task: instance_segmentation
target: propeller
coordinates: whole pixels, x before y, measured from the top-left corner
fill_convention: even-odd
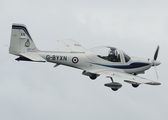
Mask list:
[[[156,60],[158,55],[159,50],[159,46],[158,44],[156,51],[154,55],[154,60]]]
[[[156,67],[157,66],[154,66],[157,79],[158,81],[159,78],[158,73]]]
[[[153,65],[155,69],[157,79],[159,79],[158,73],[156,67],[156,65],[159,65],[161,63],[157,61],[156,60],[158,56],[159,49],[159,45],[158,45],[154,55]]]

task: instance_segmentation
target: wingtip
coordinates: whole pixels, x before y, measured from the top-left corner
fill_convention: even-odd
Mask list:
[[[147,83],[145,84],[154,85],[161,85],[161,83],[157,82],[149,82],[151,83]]]

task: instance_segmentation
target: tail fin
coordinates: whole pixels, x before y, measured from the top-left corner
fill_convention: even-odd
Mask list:
[[[34,52],[39,51],[36,47],[27,29],[25,25],[19,24],[13,24],[12,27],[11,39],[10,42],[9,53],[16,55],[20,55],[20,53],[29,52]]]

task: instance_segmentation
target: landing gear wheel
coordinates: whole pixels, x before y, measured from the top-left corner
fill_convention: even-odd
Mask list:
[[[137,84],[132,84],[133,87],[136,88],[140,85]]]
[[[92,74],[90,77],[89,75],[90,79],[94,80],[98,77],[97,76],[96,74]]]
[[[119,89],[117,88],[110,88],[114,91],[117,91]]]
[[[110,90],[116,91],[122,87],[122,84],[118,83],[119,82],[114,82],[112,78],[113,77],[108,77],[110,78],[112,82],[104,84],[106,87],[110,87],[112,89]]]

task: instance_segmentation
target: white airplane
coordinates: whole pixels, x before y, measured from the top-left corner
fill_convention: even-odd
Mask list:
[[[16,60],[21,61],[45,62],[47,62],[55,63],[55,68],[59,65],[63,65],[72,67],[83,70],[82,74],[88,76],[92,79],[96,79],[98,76],[103,75],[111,79],[112,82],[104,84],[106,86],[111,88],[111,89],[115,91],[122,87],[122,84],[113,81],[113,77],[120,77],[124,79],[124,81],[130,84],[134,87],[138,87],[141,84],[155,85],[159,85],[162,83],[152,81],[138,76],[136,75],[146,73],[144,72],[153,66],[155,66],[153,67],[160,65],[160,62],[156,60],[158,55],[159,47],[160,46],[158,46],[154,55],[154,59],[144,59],[140,58],[130,57],[124,52],[123,51],[113,47],[108,46],[104,46],[98,47],[91,49],[86,49],[79,44],[73,40],[60,40],[59,42],[65,45],[68,50],[63,52],[57,51],[42,51],[38,49],[35,45],[33,40],[28,31],[25,25],[21,24],[13,24],[12,26],[12,30],[10,44],[9,53],[14,55],[19,56]],[[101,53],[106,52],[105,55]],[[98,51],[101,54],[97,54]]]

